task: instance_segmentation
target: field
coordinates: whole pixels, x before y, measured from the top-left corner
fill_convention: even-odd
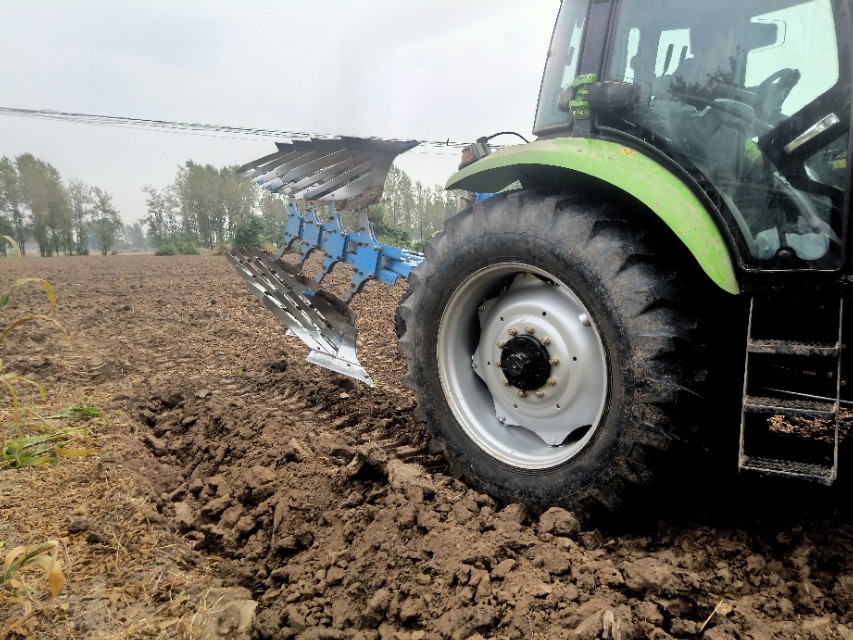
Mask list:
[[[853,638],[853,532],[849,483],[832,489],[735,476],[733,459],[698,453],[619,520],[584,531],[571,514],[557,509],[534,517],[518,505],[500,505],[447,476],[442,460],[429,452],[425,429],[412,421],[413,399],[400,383],[405,364],[395,351],[394,308],[404,288],[370,284],[353,305],[360,316],[362,363],[381,383],[373,390],[304,363],[306,352],[250,294],[223,257],[127,256],[10,260],[0,262],[3,283],[23,275],[47,278],[58,293],[56,316],[71,334],[70,343],[49,323],[26,324],[3,344],[3,367],[44,385],[48,399],[24,394],[43,416],[57,415],[70,406],[93,405],[105,414],[81,423],[72,446],[96,449],[97,453],[0,473],[0,539],[10,548],[57,538],[66,584],[59,597],[50,601],[40,570],[21,573],[33,591],[3,592],[0,607],[0,638],[217,638],[304,639],[655,638]],[[4,322],[26,311],[45,311],[44,291],[34,286],[16,291]],[[7,436],[11,436],[10,403],[5,399]]]

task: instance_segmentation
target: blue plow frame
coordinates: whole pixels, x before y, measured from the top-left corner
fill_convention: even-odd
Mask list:
[[[349,138],[297,140],[289,144],[277,144],[278,151],[239,168],[245,178],[268,190],[289,197],[284,242],[276,256],[260,250],[236,249],[227,256],[254,295],[286,325],[289,335],[294,335],[309,347],[308,361],[373,386],[373,380],[359,362],[356,352],[355,314],[347,304],[372,279],[392,285],[400,278],[405,279],[424,260],[423,255],[378,242],[367,217],[367,207],[380,199],[388,169],[396,155],[415,146],[417,142]],[[351,281],[343,298],[337,298],[321,288],[322,280],[339,262],[352,266]],[[312,279],[302,272],[302,266],[310,255],[318,250],[323,254],[322,265]],[[354,210],[358,216],[358,231],[349,231],[342,226],[341,210]],[[317,204],[326,205],[327,213],[323,218],[318,213]],[[289,252],[299,253],[295,263],[285,258]],[[305,201],[304,212],[297,206],[297,200]]]

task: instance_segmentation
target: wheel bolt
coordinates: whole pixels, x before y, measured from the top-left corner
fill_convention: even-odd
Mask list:
[[[527,395],[526,391],[522,390],[520,390],[517,392],[517,396],[520,398],[525,398]]]
[[[543,336],[545,337],[541,338],[540,343],[544,346],[546,346],[550,344],[551,342],[550,338],[547,337],[547,336]]]
[[[539,389],[535,391],[535,394],[537,398],[541,398],[545,396],[544,392],[540,389]]]
[[[551,365],[555,365],[559,364],[560,361],[558,357],[554,356],[553,356],[549,358],[549,362]]]
[[[499,360],[495,362],[495,366],[499,368],[502,367],[502,362]]]
[[[518,332],[518,330],[517,329],[513,327],[508,330],[508,334],[511,336],[516,336]]]
[[[535,332],[535,328],[532,326],[526,326],[525,329],[525,333],[529,335],[533,335]]]
[[[510,383],[508,379],[504,379],[503,381],[503,385],[506,386],[510,386]]]
[[[497,342],[497,347],[502,349],[503,348],[505,347],[507,341],[501,340]]]
[[[557,381],[555,378],[551,377],[550,376],[547,380],[547,384],[551,386],[552,386],[556,385]]]

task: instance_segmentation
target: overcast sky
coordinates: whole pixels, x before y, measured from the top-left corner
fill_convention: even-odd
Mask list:
[[[0,5],[0,106],[331,134],[464,141],[507,129],[530,134],[542,69],[559,0],[308,0],[233,1],[1,0]],[[273,140],[167,133],[0,116],[0,154],[13,158],[26,151],[54,165],[66,180],[75,178],[109,191],[126,222],[145,216],[144,185],[160,188],[173,181],[177,167],[188,159],[220,166],[247,162],[274,151]],[[458,154],[425,148],[406,153],[397,164],[426,184],[443,183],[458,163]]]

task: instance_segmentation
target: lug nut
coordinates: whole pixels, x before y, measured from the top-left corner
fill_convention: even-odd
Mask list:
[[[526,391],[522,390],[520,390],[517,392],[517,396],[520,398],[525,398],[527,395]]]
[[[505,386],[509,386],[510,384],[509,380],[508,379],[504,379],[503,381],[503,385]]]
[[[559,364],[560,361],[558,357],[554,356],[553,356],[549,358],[549,362],[551,365],[555,365]]]
[[[508,334],[511,336],[516,336],[518,332],[518,330],[517,329],[513,327],[508,330]]]
[[[529,335],[531,335],[535,333],[535,328],[532,326],[526,326],[525,329],[525,333]]]
[[[495,362],[495,366],[499,368],[502,367],[502,362],[499,360]]]
[[[505,346],[507,341],[501,340],[497,342],[497,347],[503,349]]]
[[[554,377],[549,377],[547,380],[547,384],[551,386],[552,386],[556,385],[557,381]]]
[[[537,398],[540,398],[544,397],[544,392],[540,389],[539,389],[535,391],[535,394]]]
[[[550,344],[551,342],[550,338],[547,337],[547,336],[543,336],[545,337],[541,338],[540,343],[544,346],[546,346]]]

